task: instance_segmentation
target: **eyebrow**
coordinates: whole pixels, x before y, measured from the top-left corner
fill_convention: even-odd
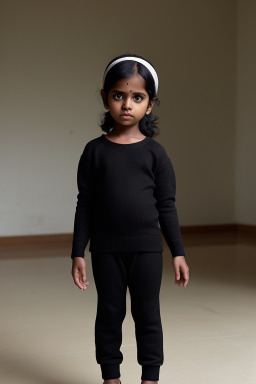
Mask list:
[[[126,94],[127,93],[126,92],[124,92],[118,90],[114,90],[110,93],[113,93]],[[142,92],[138,91],[139,92],[133,92],[133,94],[140,94],[144,96],[146,96],[146,94]],[[127,92],[128,93],[129,93],[131,92]]]

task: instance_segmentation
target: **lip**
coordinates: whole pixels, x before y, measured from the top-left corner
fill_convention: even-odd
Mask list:
[[[120,117],[127,118],[132,118],[133,116],[129,114],[123,114],[121,115],[120,116]]]

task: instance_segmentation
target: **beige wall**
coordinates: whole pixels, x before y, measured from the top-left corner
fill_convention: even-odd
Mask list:
[[[245,222],[255,225],[256,217],[250,208],[255,192],[252,152],[247,151],[247,144],[251,143],[253,120],[252,112],[253,102],[248,115],[247,90],[245,86],[251,87],[250,75],[255,77],[254,66],[249,63],[250,53],[255,45],[251,38],[245,49],[244,42],[252,31],[246,23],[253,2],[248,0],[237,3],[240,14],[236,20],[236,3],[232,0],[187,0],[165,1],[139,0],[122,3],[116,0],[106,1],[6,0],[1,2],[1,113],[0,168],[1,172],[0,231],[1,236],[72,232],[77,193],[76,176],[78,160],[87,141],[103,133],[98,125],[103,107],[99,94],[103,72],[108,61],[117,55],[129,52],[145,56],[156,66],[159,76],[159,96],[161,104],[153,110],[159,115],[161,134],[155,139],[164,145],[174,165],[177,182],[177,208],[181,225],[188,225]],[[238,52],[236,48],[236,21],[238,20]],[[254,191],[247,193],[244,183]],[[238,79],[238,93],[236,98],[236,75]]]
[[[256,48],[256,2],[252,0],[239,0],[237,4],[238,5],[237,12],[237,92],[236,125],[236,175],[235,180],[236,202],[236,221],[240,223],[256,225],[256,202],[255,198],[256,194],[256,107]]]

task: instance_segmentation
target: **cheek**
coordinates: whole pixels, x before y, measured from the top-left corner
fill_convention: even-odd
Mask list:
[[[143,108],[141,108],[145,111],[143,112],[146,112],[148,108],[148,101],[144,101],[146,102],[143,102]]]
[[[112,102],[111,103],[111,108],[114,110],[118,108],[118,103]]]

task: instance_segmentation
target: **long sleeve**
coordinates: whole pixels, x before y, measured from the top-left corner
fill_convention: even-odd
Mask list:
[[[77,196],[77,202],[74,223],[74,228],[72,249],[71,258],[78,257],[84,258],[84,252],[90,237],[91,210],[92,204],[92,191],[93,185],[92,168],[90,163],[86,156],[84,151],[79,161],[77,173],[77,186],[79,192]]]
[[[176,198],[176,180],[174,171],[170,158],[166,155],[156,170],[155,184],[156,182],[155,196],[157,200],[157,206],[159,213],[159,223],[165,239],[168,245],[172,255],[172,257],[181,256],[185,256],[181,233],[179,223],[177,211],[175,204]]]

